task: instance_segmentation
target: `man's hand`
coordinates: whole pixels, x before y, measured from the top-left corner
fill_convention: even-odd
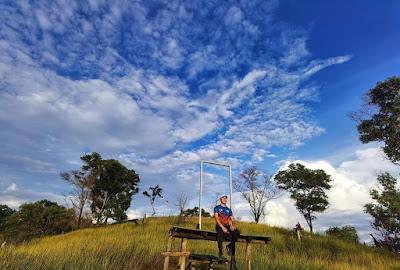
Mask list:
[[[227,233],[228,232],[227,227],[226,229],[223,225],[222,228],[222,229],[224,233]]]
[[[233,225],[230,227],[231,231],[232,231],[236,229],[235,225]]]

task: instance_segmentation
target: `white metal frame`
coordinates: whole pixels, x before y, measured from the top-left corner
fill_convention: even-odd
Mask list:
[[[231,166],[226,164],[219,163],[207,161],[201,161],[200,164],[200,187],[199,206],[199,228],[201,231],[201,223],[202,217],[201,213],[202,205],[202,196],[203,176],[203,165],[204,163],[214,165],[226,167],[230,168],[229,169],[229,175],[230,195],[230,199],[229,197],[230,204],[230,208],[233,212],[232,197],[232,181]]]

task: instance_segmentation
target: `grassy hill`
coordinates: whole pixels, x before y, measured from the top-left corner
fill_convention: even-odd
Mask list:
[[[177,217],[166,217],[164,218],[148,218],[144,226],[127,223],[92,229],[85,229],[61,235],[34,240],[28,243],[15,247],[9,246],[0,250],[0,269],[149,269],[162,269],[163,261],[160,252],[165,251],[169,229],[176,224]],[[322,269],[400,269],[400,256],[383,250],[345,242],[319,235],[306,234],[301,244],[297,241],[291,230],[263,225],[238,222],[237,226],[243,234],[266,235],[271,235],[273,238],[269,245],[252,245],[252,269],[302,269],[307,270]],[[194,253],[213,254],[217,255],[217,243],[204,241],[188,240],[188,250]],[[244,269],[245,257],[245,244],[237,243],[237,259],[239,269]],[[210,218],[204,218],[203,230],[214,230],[214,221]],[[180,225],[194,229],[197,219],[193,218]],[[173,250],[178,251],[180,244],[179,240],[174,240]],[[216,269],[228,269],[224,265]]]

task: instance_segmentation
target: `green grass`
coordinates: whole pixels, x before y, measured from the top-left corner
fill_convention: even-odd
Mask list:
[[[177,217],[167,217],[165,218],[148,218],[144,226],[132,224],[121,224],[93,229],[85,229],[61,235],[37,239],[15,247],[11,246],[0,250],[0,269],[143,269],[162,269],[163,259],[160,253],[165,251],[169,229],[176,225],[195,229],[197,218],[190,219],[184,224],[177,225]],[[299,244],[291,230],[258,224],[238,222],[237,226],[243,234],[264,235],[269,235],[273,237],[271,242],[267,245],[252,245],[252,269],[273,269],[277,270],[298,269],[310,270],[325,269],[351,270],[356,269],[400,269],[400,256],[383,250],[352,243],[348,243],[323,236],[304,233],[303,241]],[[188,250],[193,253],[217,255],[217,242],[208,241],[188,240]],[[237,260],[239,269],[245,269],[245,244],[237,243]],[[203,223],[203,230],[214,230],[214,221],[210,218],[204,218]],[[174,238],[173,251],[179,251],[180,241]],[[225,265],[214,269],[228,269]]]

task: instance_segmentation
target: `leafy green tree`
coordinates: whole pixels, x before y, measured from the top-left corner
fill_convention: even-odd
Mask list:
[[[72,230],[73,226],[72,221],[74,212],[69,210],[63,206],[59,206],[57,203],[46,200],[42,200],[34,203],[30,203],[22,204],[17,212],[7,218],[5,233],[6,239],[16,242],[20,242],[44,235],[53,235]]]
[[[97,224],[102,222],[105,223],[111,218],[117,221],[122,221],[127,219],[126,211],[130,206],[132,200],[132,196],[139,192],[139,188],[136,187],[140,181],[139,175],[133,170],[128,169],[118,161],[113,159],[103,160],[100,154],[93,152],[95,153],[85,155],[80,158],[86,163],[82,166],[83,173],[87,173],[93,183],[90,195],[91,199],[91,208],[93,216],[96,218]]]
[[[325,232],[326,235],[335,237],[345,241],[355,242],[357,243],[359,242],[359,238],[357,232],[357,230],[352,226],[345,226],[341,228],[336,226],[332,226],[327,230]]]
[[[156,187],[150,187],[149,189],[150,193],[146,191],[143,192],[143,196],[144,195],[150,199],[150,201],[153,211],[152,216],[154,216],[156,212],[155,213],[154,203],[156,198],[158,197],[163,198],[162,193],[162,188],[159,187],[159,185],[154,186]]]
[[[197,207],[192,208],[194,209],[188,209],[184,211],[184,213],[185,217],[189,217],[198,216],[199,214],[199,208]],[[205,217],[211,217],[210,213],[205,211],[202,207],[202,216]]]
[[[10,208],[6,205],[0,205],[0,232],[1,232],[5,229],[6,223],[7,218],[14,214],[16,211]]]
[[[372,216],[374,220],[372,224],[373,228],[379,231],[385,236],[393,235],[396,242],[398,241],[400,232],[400,190],[397,186],[397,179],[392,176],[387,172],[378,175],[377,179],[379,184],[377,188],[370,189],[370,194],[375,203],[369,203],[364,206],[364,211]]]
[[[332,181],[330,176],[320,169],[314,170],[307,168],[303,165],[298,163],[296,164],[293,163],[289,165],[289,169],[283,171],[279,171],[274,178],[279,188],[287,191],[291,193],[290,198],[295,199],[295,205],[298,210],[305,218],[310,228],[310,231],[313,232],[312,221],[316,219],[315,213],[319,212],[323,212],[329,207],[329,203],[325,191],[331,188],[330,182]]]
[[[364,103],[362,107],[358,112],[354,112],[350,114],[351,118],[359,123],[357,128],[360,135],[359,138],[362,143],[367,143],[375,141],[384,142],[383,150],[389,160],[398,165],[400,161],[400,81],[400,77],[391,77],[382,82],[378,82],[375,88],[369,90],[363,97]]]

